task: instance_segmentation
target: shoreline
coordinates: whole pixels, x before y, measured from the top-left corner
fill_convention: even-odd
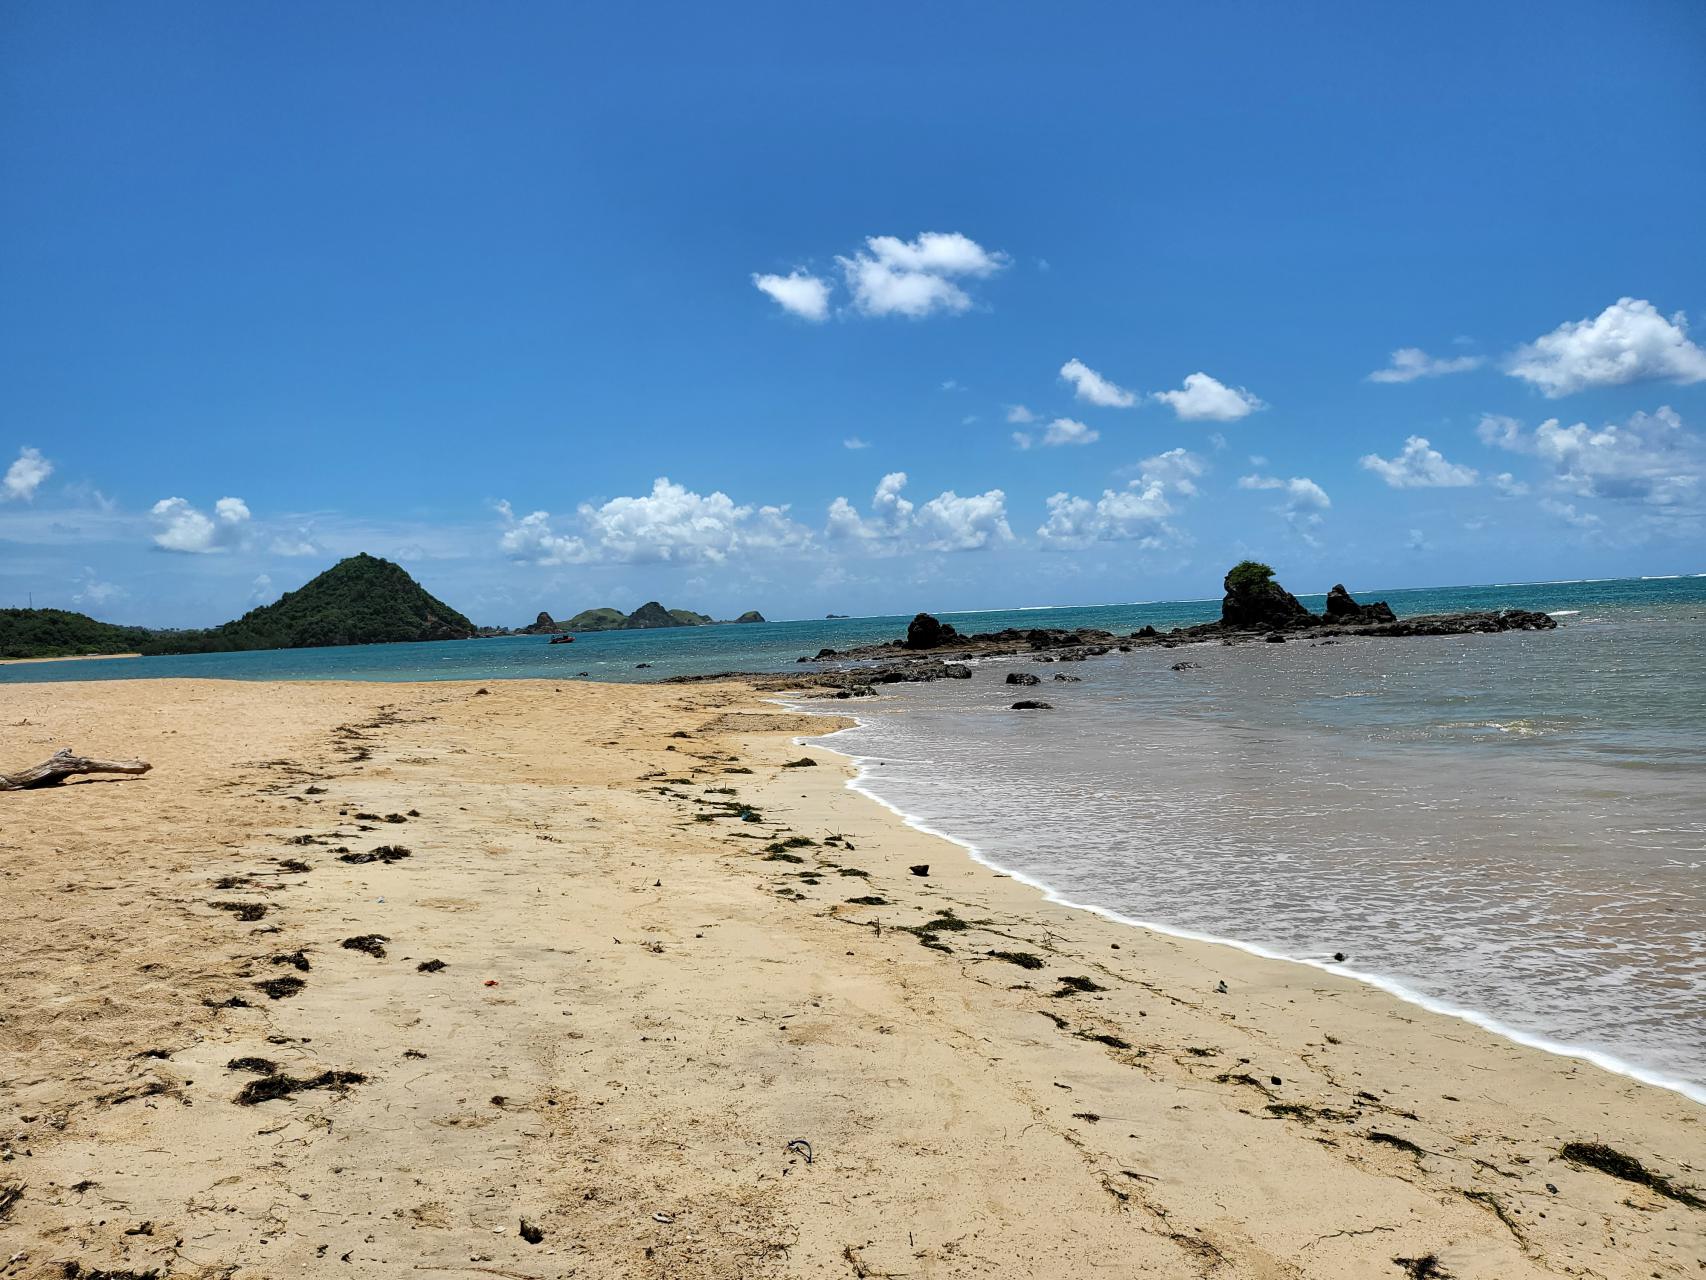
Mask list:
[[[9,1212],[7,1280],[120,1267],[176,1280],[302,1275],[374,1280],[408,1270],[628,1277],[1058,1276],[1099,1270],[1232,1280],[1367,1280],[1428,1257],[1457,1280],[1691,1276],[1706,1255],[1706,1211],[1563,1157],[1569,1143],[1604,1144],[1675,1187],[1700,1189],[1701,1109],[1683,1097],[1426,1012],[1347,975],[1133,927],[1058,901],[906,822],[858,782],[849,756],[815,743],[830,707],[791,713],[740,685],[664,686],[531,681],[394,684],[173,680],[0,686],[0,722],[27,722],[7,757],[58,744],[152,760],[149,776],[7,795],[0,867],[14,909],[0,924],[12,968],[0,1001],[0,1115],[8,1117],[0,1184],[24,1188]],[[263,1078],[301,1091],[245,1107],[238,1091]]]
[[[969,840],[940,829],[896,805],[867,784],[876,776],[869,768],[872,759],[824,742],[863,724],[850,712],[833,712],[825,715],[855,720],[855,724],[795,740],[800,745],[817,745],[847,760],[855,771],[846,786],[882,807],[911,829],[957,846],[971,861],[1034,889],[1049,903],[1093,915],[1125,927],[1210,946],[1229,947],[1264,960],[1301,966],[1368,985],[1396,999],[1439,1016],[1460,1020],[1518,1045],[1563,1058],[1581,1060],[1609,1073],[1673,1092],[1706,1108],[1706,1084],[1677,1078],[1598,1049],[1574,1045],[1506,1024],[1491,1014],[1457,1005],[1417,992],[1392,977],[1282,953],[1237,938],[1214,935],[1129,916],[1094,903],[1074,900],[1043,880],[995,861]],[[777,703],[804,714],[812,714],[809,703]]]
[[[8,658],[0,657],[0,665],[14,665],[132,658],[141,658],[141,653],[129,653],[64,655],[49,657],[17,658]]]

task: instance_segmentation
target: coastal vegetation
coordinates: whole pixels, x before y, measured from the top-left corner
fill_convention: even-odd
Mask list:
[[[19,659],[65,657],[139,652],[159,634],[144,628],[115,625],[99,621],[84,614],[65,610],[8,608],[0,610],[0,658]]]
[[[218,627],[202,630],[155,630],[102,623],[83,614],[51,609],[0,609],[0,657],[38,658],[127,653],[154,655],[314,647],[469,638],[477,633],[472,621],[426,591],[401,566],[365,553],[341,561],[297,590]]]

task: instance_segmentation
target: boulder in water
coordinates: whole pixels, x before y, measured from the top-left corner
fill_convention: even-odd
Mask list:
[[[1336,584],[1327,595],[1324,615],[1327,622],[1354,625],[1397,622],[1396,616],[1385,602],[1375,602],[1367,605],[1359,604],[1350,594],[1342,584]]]
[[[918,613],[909,624],[904,647],[916,650],[935,648],[957,637],[957,633],[951,624],[944,624],[928,613]]]

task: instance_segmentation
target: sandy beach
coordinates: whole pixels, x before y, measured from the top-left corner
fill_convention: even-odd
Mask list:
[[[1706,1263],[1706,1109],[1675,1093],[1516,1044],[1330,973],[1124,926],[1049,902],[850,789],[847,760],[794,742],[827,722],[779,710],[742,685],[260,683],[164,680],[0,685],[0,769],[34,763],[58,748],[152,761],[151,774],[0,796],[0,1277],[221,1277],[970,1277],[1698,1277]],[[1563,1156],[1567,1144],[1599,1144],[1640,1162],[1645,1184]]]

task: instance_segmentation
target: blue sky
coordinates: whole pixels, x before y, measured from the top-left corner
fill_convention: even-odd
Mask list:
[[[1706,8],[1694,3],[1374,6],[1160,5],[725,6],[48,4],[21,0],[0,13],[0,602],[76,607],[113,620],[185,625],[223,621],[360,549],[394,558],[482,623],[654,599],[722,614],[753,607],[777,617],[1207,596],[1242,555],[1268,559],[1297,590],[1706,570]]]

